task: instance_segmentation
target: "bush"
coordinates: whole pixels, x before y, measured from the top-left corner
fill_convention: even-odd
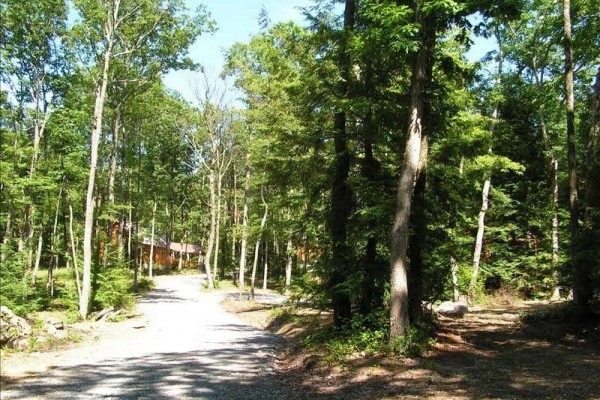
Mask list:
[[[133,282],[132,276],[130,271],[124,268],[117,267],[113,268],[107,269],[98,274],[98,288],[95,296],[95,300],[102,308],[111,307],[120,308],[128,306],[132,304],[134,299],[131,290]]]
[[[405,335],[392,340],[389,345],[389,350],[391,354],[400,356],[411,357],[417,357],[428,351],[433,347],[434,341],[430,333],[427,329],[420,328],[419,326],[410,326]]]

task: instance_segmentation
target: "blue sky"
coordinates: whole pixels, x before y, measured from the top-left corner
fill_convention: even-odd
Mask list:
[[[299,22],[303,20],[300,8],[313,4],[312,0],[202,0],[187,0],[186,4],[191,10],[195,10],[199,4],[204,4],[216,22],[218,30],[213,35],[208,34],[201,36],[192,47],[189,54],[194,61],[203,65],[206,69],[209,76],[216,76],[221,72],[224,61],[223,52],[236,42],[247,42],[251,36],[259,31],[258,16],[263,5],[267,10],[272,23],[293,20]],[[179,92],[189,101],[194,101],[193,87],[197,84],[197,73],[189,71],[175,71],[167,74],[164,78],[166,86]]]
[[[313,0],[187,0],[186,4],[191,10],[195,10],[199,4],[204,4],[216,22],[218,30],[213,34],[202,35],[191,48],[189,54],[194,61],[203,65],[206,69],[209,76],[215,77],[221,72],[224,61],[223,52],[236,42],[247,42],[251,36],[259,31],[258,18],[261,8],[265,7],[272,23],[292,20],[301,23],[303,20],[301,8],[313,5]],[[187,101],[194,102],[194,87],[198,85],[197,72],[185,71],[175,71],[167,74],[164,78],[166,86],[181,93]],[[490,49],[490,42],[476,37],[475,45],[467,55],[469,59],[476,60],[482,57]]]

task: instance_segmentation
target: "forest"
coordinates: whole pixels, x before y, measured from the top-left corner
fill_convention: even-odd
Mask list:
[[[21,314],[60,308],[77,320],[108,306],[121,307],[134,301],[133,293],[155,275],[195,269],[206,275],[208,290],[233,281],[240,293],[273,287],[330,312],[333,326],[362,323],[369,329],[385,329],[385,340],[395,341],[427,324],[423,305],[448,300],[479,304],[500,291],[522,299],[568,299],[570,318],[581,319],[598,312],[600,301],[600,5],[599,0],[320,0],[303,10],[304,22],[272,22],[266,9],[257,16],[258,33],[226,50],[226,68],[212,75],[191,60],[189,49],[200,35],[218,35],[218,24],[205,6],[190,11],[183,0],[5,0],[1,3],[0,178],[0,303]],[[197,70],[193,103],[164,85],[163,75],[172,70]],[[491,45],[483,60],[470,60],[466,55],[478,37]]]

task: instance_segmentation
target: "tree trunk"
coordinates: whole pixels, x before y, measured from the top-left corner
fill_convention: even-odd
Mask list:
[[[215,243],[216,225],[216,199],[215,176],[212,170],[209,173],[210,214],[210,223],[209,234],[206,252],[203,262],[204,263],[207,276],[208,284],[209,289],[214,289],[215,286],[214,281],[214,277],[211,268],[212,255]]]
[[[477,232],[473,258],[473,265],[471,279],[469,287],[469,297],[473,302],[476,297],[477,283],[480,266],[481,253],[482,249],[485,230],[485,218],[489,205],[489,193],[491,185],[491,173],[487,173],[482,190],[482,204],[478,219],[478,228]],[[496,31],[496,36],[499,48],[498,59],[498,70],[495,85],[496,90],[500,89],[502,83],[503,61],[503,50],[501,37],[499,31]],[[500,105],[497,101],[492,116],[492,122],[490,128],[490,141],[492,140],[499,116],[499,109]],[[487,154],[492,154],[492,145],[490,144]]]
[[[485,218],[488,208],[489,196],[489,192],[491,184],[491,178],[488,176],[485,181],[482,190],[482,204],[478,219],[478,227],[476,237],[473,259],[473,263],[471,279],[469,287],[469,296],[471,300],[475,300],[476,296],[477,283],[480,264],[480,258],[482,249],[485,226]]]
[[[152,214],[151,231],[150,256],[149,254],[148,278],[153,279],[153,270],[154,250],[155,226],[156,212],[157,206],[157,202],[155,199],[153,202]]]
[[[409,326],[409,303],[407,271],[407,257],[409,230],[409,224],[415,180],[418,172],[421,149],[424,109],[424,91],[428,85],[427,78],[429,54],[433,49],[433,45],[427,45],[431,41],[435,42],[436,31],[434,21],[425,21],[421,32],[422,44],[417,52],[414,62],[411,80],[411,92],[409,112],[409,126],[402,167],[397,191],[396,208],[392,233],[391,248],[390,329],[390,340],[392,341],[405,334]],[[421,16],[417,14],[417,22],[421,22]]]
[[[410,323],[415,323],[421,318],[422,308],[423,284],[423,248],[426,237],[426,210],[425,206],[426,198],[425,194],[427,177],[426,171],[428,151],[428,137],[426,133],[426,125],[428,113],[424,112],[425,119],[423,126],[419,164],[414,188],[413,205],[409,221],[412,232],[409,237],[409,245],[408,252],[410,267],[408,272],[409,298],[409,319]]]
[[[220,243],[220,231],[221,217],[222,209],[221,211],[222,193],[222,176],[219,170],[217,182],[216,203],[216,213],[215,236],[214,257],[214,261],[212,270],[215,281],[218,275],[218,262]]]
[[[75,278],[78,295],[79,300],[82,296],[82,292],[79,275],[76,251],[76,247],[74,239],[73,228],[73,213],[72,206],[73,205],[69,204],[69,229],[71,248],[71,252],[73,263]]]
[[[54,287],[53,272],[55,267],[58,267],[58,256],[56,253],[57,229],[58,229],[58,219],[60,208],[60,203],[62,195],[63,187],[61,186],[59,190],[59,194],[57,200],[51,240],[51,250],[50,248],[51,261],[49,265],[48,270],[47,288],[52,298],[54,295]]]
[[[351,308],[350,297],[345,284],[350,272],[349,257],[350,251],[347,241],[348,222],[351,212],[351,204],[352,192],[348,180],[350,168],[350,151],[348,147],[348,139],[346,129],[346,114],[340,105],[334,116],[334,131],[333,136],[335,153],[334,174],[332,185],[331,200],[330,227],[332,243],[332,271],[329,278],[328,287],[332,301],[334,325],[340,326],[347,320],[351,318]],[[338,64],[341,75],[337,90],[340,98],[349,98],[349,84],[351,76],[351,63],[348,51],[349,36],[354,29],[355,13],[356,7],[355,0],[345,0],[343,36],[340,41],[339,47]]]
[[[451,275],[453,290],[453,301],[457,302],[458,300],[459,302],[460,295],[458,285],[458,278],[457,274],[458,272],[458,266],[456,258],[452,255],[450,259],[451,269]]]
[[[250,186],[250,167],[248,164],[246,167],[246,176],[244,196],[242,227],[241,248],[240,255],[239,274],[238,283],[239,295],[241,299],[241,297],[244,290],[244,284],[246,263],[246,259],[248,232],[248,202]],[[249,154],[247,154],[246,159],[247,165],[249,162]]]
[[[32,272],[31,284],[33,287],[36,283],[37,274],[39,270],[39,268],[41,256],[43,244],[43,228],[44,227],[40,226],[40,232],[38,238],[38,243],[37,247],[36,254],[33,271]]]
[[[96,95],[94,113],[94,122],[91,136],[90,159],[90,166],[86,199],[85,219],[84,223],[83,264],[83,272],[82,293],[80,297],[79,310],[81,317],[85,319],[88,313],[91,293],[92,247],[92,236],[94,221],[94,193],[99,144],[102,127],[103,114],[108,82],[109,67],[112,54],[114,23],[119,13],[120,0],[115,0],[112,12],[105,26],[107,46],[103,55],[103,63],[104,61],[102,76],[96,91]]]
[[[265,241],[264,259],[263,278],[263,284],[262,286],[263,290],[267,290],[268,267],[268,241]]]
[[[267,219],[268,211],[268,206],[263,197],[263,206],[266,207],[261,221],[259,235],[256,242],[254,255],[254,259],[251,280],[251,297],[254,301],[254,296],[256,275],[258,263],[258,259],[260,246],[263,234]],[[262,196],[262,189],[261,194]]]
[[[554,288],[551,296],[551,300],[556,300],[560,299],[558,262],[559,264],[559,232],[558,209],[558,197],[559,193],[558,180],[558,160],[554,151],[551,147],[549,134],[545,118],[544,106],[542,103],[539,110],[540,126],[543,140],[544,150],[549,155],[548,170],[550,185],[550,189],[552,193],[551,208],[552,217],[551,226],[552,248],[552,273]],[[540,93],[543,93],[543,89],[545,84],[543,74],[544,70],[542,69],[539,77],[535,57],[533,61],[534,75],[536,85]]]
[[[110,165],[108,173],[108,200],[109,206],[114,205],[115,201],[115,196],[114,191],[118,154],[118,150],[119,132],[121,128],[121,103],[115,108],[114,127],[113,125],[112,144],[110,158]]]
[[[567,148],[569,187],[570,211],[569,227],[570,237],[570,262],[573,272],[573,298],[578,312],[582,315],[590,313],[589,304],[592,295],[587,288],[586,281],[589,277],[584,267],[578,258],[579,227],[578,222],[579,215],[577,165],[576,156],[575,133],[574,83],[574,76],[572,42],[571,13],[570,0],[563,0],[564,46],[565,80],[565,96],[566,100]]]
[[[285,290],[287,294],[291,288],[292,272],[293,260],[292,256],[293,252],[293,243],[291,238],[289,238],[287,244],[286,252],[287,256],[285,276]]]

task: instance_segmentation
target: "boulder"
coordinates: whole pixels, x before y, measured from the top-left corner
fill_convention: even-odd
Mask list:
[[[468,311],[468,305],[463,302],[459,302],[445,301],[438,306],[434,308],[434,311],[443,316],[455,318],[462,318]]]
[[[20,347],[19,343],[26,342],[28,337],[32,334],[32,329],[25,319],[16,315],[6,306],[0,306],[0,347],[7,345],[13,347]]]

